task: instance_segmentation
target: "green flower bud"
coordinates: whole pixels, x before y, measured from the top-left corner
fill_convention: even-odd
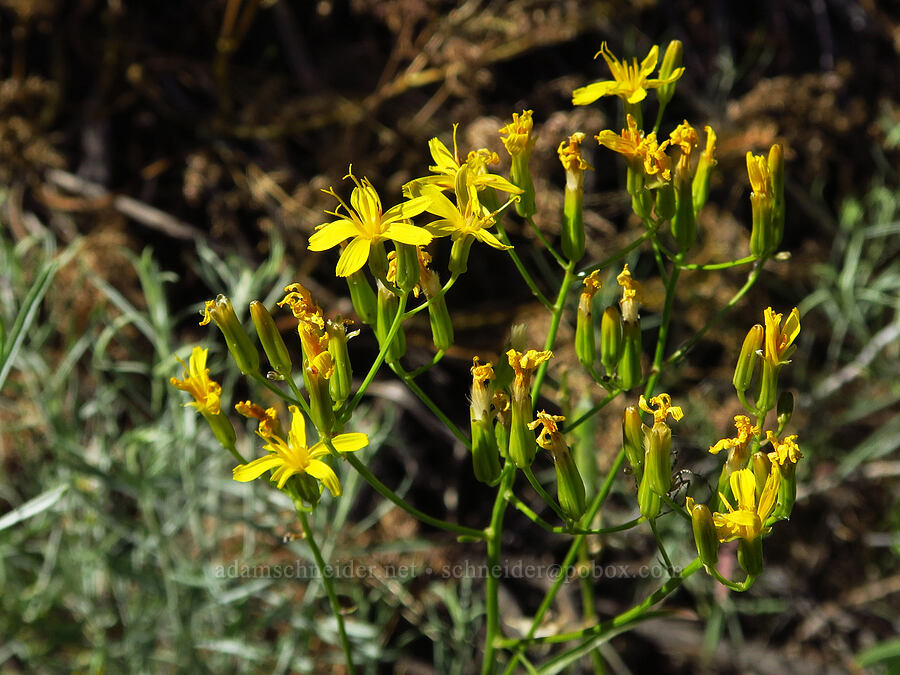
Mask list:
[[[738,562],[742,569],[751,577],[755,577],[762,573],[764,566],[763,560],[762,537],[757,537],[752,540],[740,539],[738,545],[737,556]]]
[[[692,197],[695,217],[706,203],[708,198],[711,170],[717,165],[716,154],[716,146],[717,138],[715,132],[710,126],[705,126],[706,140],[705,150],[701,153],[692,183]]]
[[[760,388],[756,403],[757,409],[761,412],[765,412],[770,410],[776,405],[777,397],[777,372],[776,367],[766,360],[762,360],[762,364],[760,382]]]
[[[211,428],[216,439],[226,450],[233,451],[235,447],[236,435],[230,420],[225,414],[212,414],[202,411],[201,412]]]
[[[682,65],[683,61],[683,44],[678,40],[672,40],[668,45],[664,54],[659,73],[659,79],[665,80],[670,78],[679,70],[683,71]],[[661,106],[665,106],[672,98],[676,89],[677,79],[666,83],[656,89],[658,99]]]
[[[536,453],[536,445],[533,433],[529,429],[532,411],[530,397],[514,398],[511,402],[511,421],[509,435],[509,456],[518,468],[524,469],[530,467]]]
[[[368,325],[372,325],[376,323],[377,319],[377,303],[376,296],[363,270],[359,270],[346,277],[351,298],[354,309],[361,320]]]
[[[557,493],[559,504],[564,514],[572,520],[577,520],[583,515],[586,509],[585,488],[577,466],[568,449],[565,448],[553,453],[557,479]]]
[[[785,520],[790,518],[796,499],[796,464],[792,462],[788,461],[780,465],[781,479],[779,483],[776,504],[770,517],[775,520]]]
[[[333,403],[329,389],[329,379],[325,377],[324,373],[316,370],[305,363],[303,370],[304,383],[310,400],[310,414],[311,420],[321,436],[330,435],[335,429],[336,422],[333,410]]]
[[[448,267],[451,274],[461,275],[467,271],[467,263],[471,247],[474,240],[473,236],[468,234],[464,234],[453,240]]]
[[[427,267],[420,256],[420,285],[426,298],[431,301],[428,307],[429,319],[434,345],[439,351],[445,351],[453,345],[454,339],[454,333],[452,321],[446,303],[444,296],[440,294],[441,288],[440,280],[437,273]]]
[[[682,253],[687,251],[696,243],[697,232],[696,219],[691,186],[690,177],[676,174],[676,208],[674,217],[672,221],[672,233]]]
[[[223,334],[228,348],[241,372],[247,375],[256,375],[259,371],[259,353],[238,319],[229,298],[221,294],[216,297],[215,301],[207,301],[204,313],[204,318],[199,325],[207,325],[210,320],[214,321]]]
[[[792,417],[794,406],[794,398],[792,392],[784,391],[779,395],[776,409],[777,411],[777,418],[778,430],[776,435],[780,435],[789,423]]]
[[[523,191],[515,205],[517,213],[524,218],[530,217],[536,212],[535,203],[535,192],[529,166],[530,158],[535,141],[532,131],[533,126],[532,111],[524,110],[521,115],[514,113],[512,122],[499,130],[501,134],[505,134],[502,140],[512,159],[510,181]]]
[[[671,447],[671,430],[666,424],[658,423],[652,427],[646,437],[646,446],[644,460],[644,468],[645,476],[649,477],[651,489],[660,495],[667,494],[671,490],[672,470]]]
[[[624,410],[623,421],[623,443],[625,454],[637,482],[641,482],[643,471],[644,458],[643,439],[646,432],[650,432],[648,428],[642,424],[641,415],[636,406],[629,406]]]
[[[408,293],[419,283],[420,275],[419,264],[416,246],[395,242],[395,248],[397,269],[396,276],[396,284],[403,292]]]
[[[601,321],[601,341],[600,345],[601,361],[608,376],[614,376],[624,347],[624,329],[620,311],[617,305],[612,305],[604,311]]]
[[[718,559],[719,542],[716,529],[711,512],[705,504],[695,504],[692,499],[688,497],[688,510],[691,516],[693,536],[700,560],[708,570],[716,566]]]
[[[770,476],[772,463],[765,453],[758,451],[751,456],[751,465],[756,483],[756,495],[762,495],[766,482]]]
[[[676,195],[672,183],[665,183],[655,190],[655,210],[657,218],[661,221],[670,220],[676,213]],[[674,222],[673,224],[673,235],[674,233]]]
[[[377,307],[376,336],[381,346],[383,347],[399,308],[399,299],[378,280],[377,285],[378,290]],[[401,325],[386,352],[386,361],[396,361],[404,355],[406,350],[405,334]]]
[[[649,520],[658,517],[661,506],[661,499],[658,493],[653,490],[647,473],[646,471],[640,479],[638,491],[638,503],[641,514]]]
[[[593,366],[596,356],[594,325],[592,311],[584,312],[580,303],[576,316],[575,352],[579,362],[584,368],[589,369]]]
[[[571,261],[578,261],[583,257],[585,250],[585,233],[583,220],[584,178],[584,172],[589,166],[582,156],[580,146],[586,135],[581,132],[577,132],[561,143],[558,149],[560,160],[566,172],[566,184],[564,194],[564,203],[563,220],[561,234],[561,244],[564,255]]]
[[[471,370],[473,378],[470,397],[470,426],[472,438],[472,450],[474,473],[478,480],[490,485],[496,482],[500,474],[499,452],[491,418],[491,409],[493,394],[492,380],[494,375],[491,363],[481,365],[475,356]]]
[[[333,365],[333,372],[329,380],[329,389],[331,397],[335,403],[343,403],[349,396],[352,386],[352,368],[349,355],[348,344],[348,336],[343,320],[326,320],[326,332],[328,336],[328,352],[330,353]]]
[[[622,389],[627,391],[638,385],[642,380],[641,363],[641,331],[639,321],[629,322],[625,321],[623,328],[623,347],[618,366],[618,375]]]
[[[250,305],[251,317],[257,332],[260,342],[273,370],[283,377],[289,377],[292,371],[292,361],[285,343],[271,315],[265,306],[260,301],[253,301]]]
[[[291,477],[285,488],[289,493],[294,492],[298,498],[312,506],[317,505],[320,499],[321,493],[321,483],[307,473],[298,473]]]
[[[762,348],[764,330],[761,325],[756,324],[749,331],[744,340],[736,366],[733,379],[733,384],[737,392],[744,393],[750,386],[756,365],[759,359],[757,352]]]

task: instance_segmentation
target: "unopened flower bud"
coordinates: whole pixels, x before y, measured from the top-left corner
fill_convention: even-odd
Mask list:
[[[256,375],[259,370],[259,355],[249,336],[238,319],[229,298],[219,293],[215,300],[207,301],[204,311],[204,318],[199,325],[207,325],[210,320],[214,321],[223,334],[228,348],[241,372],[247,375]]]
[[[696,504],[689,496],[687,504],[687,508],[691,516],[693,534],[697,551],[701,562],[708,570],[715,567],[718,559],[719,540],[711,512],[705,504]]]
[[[756,365],[759,359],[757,351],[762,347],[764,330],[760,324],[755,324],[748,332],[744,340],[735,369],[733,380],[733,384],[737,392],[744,393],[750,386]]]
[[[289,377],[292,370],[292,361],[288,350],[280,332],[267,308],[260,301],[253,301],[250,305],[251,317],[257,332],[260,342],[273,370],[283,377]]]
[[[682,66],[683,60],[683,43],[679,40],[671,40],[665,51],[659,72],[659,79],[666,80],[675,77],[671,82],[667,82],[656,89],[658,99],[661,106],[666,106],[673,96],[676,88],[678,76],[685,70]]]
[[[794,408],[794,397],[791,392],[785,391],[779,395],[776,408],[777,414],[778,435],[782,432],[786,426],[790,423]]]
[[[509,450],[510,457],[519,468],[528,468],[533,461],[536,450],[535,440],[528,426],[531,422],[532,409],[531,398],[531,381],[533,372],[539,365],[552,358],[552,353],[548,351],[539,352],[532,350],[522,353],[512,349],[507,352],[507,359],[515,374],[511,389],[511,420]]]
[[[772,513],[771,517],[777,520],[784,520],[790,518],[796,499],[796,464],[792,462],[786,462],[780,466],[781,478],[778,488],[778,493],[775,507]]]
[[[715,132],[710,126],[705,126],[706,144],[704,151],[700,155],[692,183],[692,197],[695,217],[706,203],[708,198],[711,171],[717,165],[716,152],[716,146],[717,138]]]
[[[665,221],[671,219],[676,213],[676,206],[677,206],[675,189],[671,182],[666,182],[655,190],[655,208],[656,216],[659,221]]]
[[[399,307],[399,299],[378,280],[377,284],[378,292],[376,333],[379,343],[383,348],[398,311]],[[405,334],[401,324],[386,351],[386,360],[395,361],[401,358],[406,350]]]
[[[377,303],[376,296],[363,270],[359,270],[346,277],[351,298],[354,309],[361,320],[368,325],[374,325],[377,319]]]
[[[464,234],[453,240],[448,267],[451,274],[461,275],[467,271],[467,263],[471,247],[474,240],[474,236],[468,234]]]
[[[437,273],[432,270],[427,266],[431,258],[420,248],[419,257],[420,285],[426,298],[430,301],[428,308],[430,326],[434,345],[439,351],[446,351],[454,344],[454,329],[444,296],[440,294],[441,288],[440,280]]]
[[[671,441],[671,429],[665,424],[654,424],[645,438],[644,473],[649,477],[651,489],[660,495],[667,494],[671,488],[672,474]]]
[[[750,463],[756,483],[756,494],[761,495],[772,470],[772,463],[766,454],[757,450],[751,457]]]
[[[616,305],[612,305],[604,311],[601,321],[601,340],[600,344],[601,360],[607,374],[612,377],[615,373],[624,348],[624,330],[620,311]]]
[[[751,540],[740,539],[738,545],[737,556],[738,562],[742,569],[751,577],[755,577],[762,573],[764,567],[762,543],[762,537],[757,537]]]
[[[638,385],[642,381],[641,359],[642,347],[641,342],[642,336],[640,326],[637,321],[623,323],[623,344],[617,370],[620,385],[625,392]]]
[[[644,456],[643,441],[645,432],[649,432],[649,428],[643,425],[640,412],[636,406],[627,406],[624,412],[623,419],[623,445],[626,457],[637,483],[641,482],[643,471]]]
[[[645,471],[639,483],[638,492],[638,503],[641,514],[648,520],[655,518],[659,515],[661,504],[661,499],[658,493],[653,490],[651,486],[651,480]]]
[[[411,292],[418,283],[420,278],[418,257],[416,246],[397,242],[395,246],[396,274],[396,285],[405,293]]]
[[[771,147],[768,157],[754,155],[748,151],[747,156],[748,174],[751,186],[752,224],[750,246],[751,254],[758,257],[767,257],[776,251],[781,242],[784,223],[784,181],[783,152],[781,146],[777,144]]]
[[[325,436],[331,434],[335,429],[336,423],[333,410],[333,402],[329,388],[329,380],[324,374],[309,363],[305,363],[303,370],[304,383],[310,400],[310,418],[320,435]],[[330,355],[326,351],[325,355],[330,359]]]
[[[326,320],[326,332],[328,336],[328,350],[331,356],[333,365],[333,372],[329,381],[329,388],[330,394],[335,403],[343,403],[349,396],[352,386],[352,368],[349,356],[348,343],[348,334],[343,320]]]

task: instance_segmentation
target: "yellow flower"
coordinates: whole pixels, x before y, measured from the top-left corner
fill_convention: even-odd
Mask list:
[[[744,448],[753,436],[760,434],[760,428],[751,424],[749,417],[742,415],[735,415],[734,420],[735,426],[737,430],[737,436],[734,438],[722,439],[708,449],[710,453],[716,454],[723,449],[731,449],[735,447]]]
[[[643,299],[643,292],[641,284],[632,278],[629,268],[627,263],[623,266],[623,270],[617,277],[617,283],[623,287],[623,293],[620,305],[623,321],[630,322],[636,321],[639,317],[639,306]]]
[[[479,190],[490,187],[511,194],[519,194],[523,191],[501,176],[489,172],[488,166],[498,164],[500,160],[496,153],[484,148],[470,151],[464,163],[460,158],[457,143],[458,124],[453,125],[453,152],[435,136],[428,143],[434,165],[428,167],[436,175],[417,178],[404,185],[403,190],[405,195],[415,197],[421,195],[421,188],[427,185],[434,185],[443,190],[454,190],[456,177],[462,167],[467,166],[469,170],[467,177],[468,182]]]
[[[781,326],[782,314],[776,314],[770,306],[764,311],[765,325],[764,359],[774,366],[778,366],[789,362],[785,359],[793,350],[789,349],[801,330],[798,308],[794,308],[789,315],[783,326]]]
[[[427,200],[426,211],[441,218],[426,225],[427,230],[438,237],[450,235],[453,240],[470,235],[482,242],[496,249],[505,250],[513,247],[505,245],[486,229],[494,224],[494,215],[480,203],[476,187],[467,180],[469,172],[468,167],[463,166],[458,174],[455,187],[456,204],[450,201],[437,186],[423,186],[421,199]]]
[[[265,439],[271,438],[281,434],[281,428],[276,409],[272,407],[264,409],[248,400],[236,404],[235,408],[238,413],[245,417],[259,419],[257,434]]]
[[[612,150],[624,156],[629,165],[639,168],[643,164],[643,171],[648,175],[660,175],[667,182],[671,177],[671,160],[665,152],[670,143],[669,139],[659,144],[655,133],[651,133],[645,136],[643,131],[638,129],[636,119],[629,113],[626,117],[627,128],[622,130],[620,135],[610,130],[605,130],[594,136],[599,144]]]
[[[759,195],[766,195],[771,196],[774,192],[772,181],[770,175],[767,159],[766,155],[755,155],[749,151],[746,154],[746,160],[749,179],[753,192]]]
[[[608,65],[614,79],[596,82],[573,91],[573,105],[587,105],[604,96],[614,95],[633,105],[647,97],[647,91],[678,80],[684,72],[684,67],[675,68],[667,78],[647,79],[656,67],[658,59],[658,46],[654,45],[640,65],[634,57],[631,64],[617,59],[608,48],[606,42],[602,42],[600,51],[593,58],[602,55]]]
[[[796,442],[797,435],[788,435],[782,442],[772,431],[767,431],[767,440],[772,445],[773,451],[767,454],[769,459],[773,464],[784,465],[788,462],[795,464],[803,457],[799,447]]]
[[[284,298],[276,304],[281,307],[288,305],[295,317],[300,320],[312,323],[324,330],[325,325],[323,311],[313,300],[309,291],[299,283],[293,283],[283,288],[286,294]]]
[[[646,412],[652,413],[654,417],[654,426],[661,424],[665,424],[667,418],[670,414],[675,422],[683,418],[683,409],[679,406],[672,406],[670,394],[662,393],[658,395],[650,398],[649,403],[656,407],[656,411],[652,409],[642,394],[639,399],[639,407]]]
[[[584,171],[591,168],[587,161],[583,157],[581,145],[584,141],[586,136],[583,132],[576,132],[560,143],[557,150],[560,161],[562,165],[567,172],[575,172]]]
[[[532,372],[541,364],[549,360],[553,355],[551,351],[538,351],[531,349],[523,353],[511,348],[506,353],[509,365],[513,368],[515,376],[512,388],[512,399],[521,400],[531,396],[529,392]]]
[[[599,278],[600,270],[596,270],[586,277],[583,282],[583,287],[582,296],[586,298],[588,302],[591,301],[596,294],[602,287],[602,283]]]
[[[310,448],[307,447],[304,416],[296,406],[290,406],[292,422],[287,441],[278,435],[268,437],[269,442],[264,447],[270,453],[247,464],[239,465],[233,469],[233,479],[242,482],[250,482],[269,470],[276,469],[270,478],[280,490],[292,475],[305,473],[321,481],[335,498],[341,495],[340,483],[333,469],[319,458],[330,454],[324,442],[319,441]],[[332,440],[335,449],[340,452],[356,451],[368,445],[368,436],[362,433],[348,433],[335,436]]]
[[[195,407],[201,414],[218,415],[220,411],[221,386],[209,377],[209,370],[206,366],[208,350],[195,345],[189,360],[189,365],[179,358],[178,360],[185,369],[183,381],[174,377],[170,378],[170,383],[177,388],[191,394],[196,400],[185,405]]]
[[[774,464],[757,501],[756,488],[756,479],[751,469],[743,469],[733,472],[730,477],[730,486],[737,503],[737,508],[733,508],[724,495],[720,493],[720,498],[728,510],[728,513],[714,513],[713,519],[716,526],[719,539],[722,543],[740,538],[751,542],[769,530],[765,527],[765,523],[775,507],[781,476],[778,466]]]
[[[550,451],[556,443],[562,442],[562,436],[558,428],[558,422],[565,421],[565,416],[557,415],[551,415],[542,410],[537,413],[537,419],[528,424],[528,428],[533,430],[540,426],[542,427],[541,431],[536,440],[537,444],[542,448]]]
[[[506,134],[501,139],[509,154],[513,157],[530,153],[535,143],[535,138],[532,134],[533,123],[531,110],[523,110],[522,114],[513,113],[512,118],[512,122],[502,127],[499,131],[500,134]]]
[[[429,201],[424,198],[414,198],[383,211],[380,197],[366,177],[361,180],[349,173],[345,178],[350,178],[356,185],[352,192],[349,206],[340,198],[332,187],[323,191],[338,199],[339,205],[335,210],[325,212],[337,216],[337,220],[319,225],[309,240],[308,249],[314,251],[325,251],[348,239],[353,238],[341,253],[336,269],[337,276],[346,277],[361,269],[368,259],[372,245],[384,239],[412,245],[424,245],[430,243],[432,235],[423,229],[408,223],[408,219],[424,211]]]

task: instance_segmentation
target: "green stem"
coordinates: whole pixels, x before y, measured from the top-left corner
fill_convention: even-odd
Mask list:
[[[679,265],[683,257],[680,253],[675,260],[675,265],[667,280],[665,289],[666,297],[657,339],[656,347],[652,366],[645,390],[645,396],[650,397],[661,373],[661,368],[664,356],[675,295],[675,286],[681,271]]]
[[[604,408],[607,405],[623,391],[617,388],[609,392],[609,394],[602,400],[591,408],[570,424],[566,425],[565,429],[567,433],[574,429]]]
[[[500,647],[522,649],[531,644],[549,644],[565,642],[585,638],[592,639],[626,627],[645,616],[650,608],[671,594],[681,586],[686,579],[703,567],[698,557],[686,567],[676,576],[669,579],[658,589],[639,604],[608,620],[584,629],[567,633],[559,633],[548,637],[536,638],[532,636],[517,640],[511,639],[501,641]]]
[[[661,555],[665,563],[667,572],[671,576],[673,573],[673,566],[665,548],[656,526],[656,519],[654,518],[649,521],[649,524],[658,546]]]
[[[673,513],[675,513],[679,515],[690,522],[692,519],[685,509],[676,503],[667,495],[660,495],[660,498],[671,508]]]
[[[629,253],[640,245],[654,234],[652,231],[646,231],[638,238],[611,256],[599,262],[582,269],[576,274],[580,278],[586,276],[596,270],[602,269],[623,258]]]
[[[342,611],[325,561],[315,541],[305,512],[298,506],[296,511],[307,542],[313,554],[319,572],[319,576],[324,587],[331,606],[332,612],[337,624],[341,645],[344,652],[348,672],[352,674],[356,672],[352,657],[351,646],[345,629]]]
[[[647,519],[641,516],[625,523],[607,528],[595,529],[590,529],[572,528],[552,525],[540,517],[537,513],[521,500],[513,494],[511,490],[505,496],[508,502],[537,525],[546,531],[557,534],[596,535],[600,535],[618,532],[630,529],[642,523]]]
[[[553,349],[558,331],[567,295],[575,278],[574,269],[576,264],[573,260],[566,264],[565,273],[554,305],[550,308],[552,313],[551,324],[545,341],[544,350],[548,351]],[[535,407],[548,366],[548,362],[544,361],[538,368],[535,374],[532,386],[532,410]]]
[[[490,675],[496,668],[495,643],[500,634],[499,617],[499,568],[503,520],[507,503],[504,497],[505,493],[511,490],[515,477],[515,465],[507,461],[503,470],[493,508],[491,521],[487,531],[487,572],[485,588],[486,600],[486,628],[485,649],[481,671],[482,675]]]
[[[563,256],[558,252],[555,249],[536,225],[533,220],[532,216],[528,216],[527,221],[530,226],[547,251],[552,255],[560,266],[561,267],[566,268],[567,262]]]
[[[514,248],[509,248],[507,251],[516,268],[528,287],[539,302],[549,309],[552,309],[549,301],[539,289],[533,279],[525,268]],[[510,246],[508,236],[498,220],[496,226],[498,237],[503,244]]]
[[[722,584],[731,590],[738,592],[744,592],[750,589],[754,584],[756,577],[748,575],[743,582],[735,582],[728,579],[722,575],[713,567],[709,567],[708,572]]]
[[[525,638],[518,645],[505,671],[505,675],[510,675],[515,671],[515,667],[527,644],[532,639],[544,616],[553,602],[567,576],[569,568],[574,560],[586,535],[579,534],[575,537],[560,567],[560,573],[554,581],[537,610]],[[589,524],[605,502],[615,479],[624,462],[625,456],[623,448],[618,454],[602,486],[581,520],[581,524]]]
[[[744,265],[757,260],[756,256],[751,255],[740,259],[720,263],[706,264],[681,264],[680,267],[685,270],[696,270],[707,271],[727,269]]]
[[[444,357],[446,352],[443,350],[438,350],[432,360],[432,361],[412,371],[409,371],[409,376],[413,379],[426,372],[439,363]]]
[[[410,374],[402,368],[399,363],[393,362],[389,362],[389,366],[395,373],[420,400],[456,437],[466,448],[471,448],[471,444],[468,438],[430,398],[414,380]]]
[[[291,404],[298,405],[305,414],[309,417],[310,413],[308,405],[298,391],[295,398],[286,393],[282,389],[271,382],[262,374],[258,373],[252,377],[252,379],[270,390],[286,402]]]
[[[347,453],[342,455],[350,464],[378,493],[417,519],[434,527],[466,537],[478,540],[486,539],[488,535],[485,531],[470,528],[436,518],[428,515],[409,504],[381,482],[358,458],[351,453]],[[330,440],[326,440],[330,450],[336,452]]]
[[[556,503],[552,496],[546,491],[534,475],[530,467],[527,467],[522,470],[531,485],[541,498],[554,512],[563,522],[568,522],[560,507]]]
[[[345,404],[338,417],[339,421],[343,423],[347,421],[365,393],[373,380],[385,358],[388,350],[402,323],[408,295],[404,294],[399,297],[399,304],[394,320],[377,356],[352,400]]]
[[[719,311],[715,314],[711,320],[664,361],[661,366],[668,366],[680,360],[705,334],[712,327],[732,308],[737,304],[756,282],[762,270],[762,261],[757,261],[756,265],[745,283]]]
[[[403,321],[411,317],[425,309],[429,306],[436,300],[445,295],[456,282],[458,278],[458,273],[453,273],[448,281],[444,285],[439,292],[421,304],[406,312],[403,317]]]

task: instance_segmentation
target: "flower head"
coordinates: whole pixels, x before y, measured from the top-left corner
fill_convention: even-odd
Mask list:
[[[513,157],[530,154],[535,142],[535,138],[532,133],[533,125],[532,115],[534,111],[528,110],[523,110],[521,114],[513,113],[511,122],[500,129],[498,133],[506,135],[501,139],[509,154]]]
[[[565,416],[557,415],[551,415],[543,410],[537,413],[537,419],[528,424],[529,429],[534,430],[539,426],[543,427],[537,439],[537,443],[541,448],[552,451],[554,445],[561,442],[565,445],[557,423],[566,420]]]
[[[523,399],[530,396],[529,390],[533,371],[541,364],[549,360],[553,355],[551,351],[538,351],[531,349],[523,353],[511,348],[506,352],[509,364],[513,369],[515,374],[512,389],[513,399]]]
[[[653,79],[647,78],[657,66],[659,49],[655,44],[640,64],[634,57],[631,64],[617,59],[608,48],[606,42],[602,42],[600,51],[593,57],[602,56],[608,65],[614,79],[596,82],[573,91],[573,105],[589,105],[601,97],[614,95],[631,104],[640,103],[647,95],[647,90],[654,89],[679,79],[684,71],[683,67],[676,68],[667,77]]]
[[[434,164],[428,168],[435,175],[418,178],[406,183],[403,188],[404,194],[411,197],[419,196],[424,185],[434,185],[443,190],[451,190],[455,188],[457,174],[464,165],[469,169],[468,182],[479,190],[490,187],[511,194],[521,194],[521,190],[506,179],[489,171],[489,166],[499,164],[500,159],[497,153],[484,148],[470,151],[464,161],[460,157],[457,141],[458,124],[453,125],[453,152],[435,136],[428,143],[431,156]]]
[[[639,399],[639,406],[643,411],[654,414],[654,426],[662,424],[665,424],[667,418],[670,414],[675,422],[683,418],[683,412],[681,406],[672,406],[670,394],[662,393],[658,395],[650,398],[649,403],[656,407],[656,409],[651,408],[644,396],[642,394]]]
[[[765,325],[764,357],[773,367],[788,363],[787,358],[792,351],[791,346],[801,329],[798,308],[794,308],[789,315],[783,326],[781,326],[782,314],[776,314],[770,306],[764,311]]]
[[[796,441],[797,435],[790,435],[781,440],[771,431],[767,431],[767,440],[773,448],[772,452],[768,452],[768,458],[773,464],[777,464],[783,466],[787,463],[796,464],[803,456]]]
[[[782,474],[774,463],[760,494],[756,494],[757,482],[752,469],[743,469],[733,472],[730,477],[730,486],[737,503],[737,508],[732,507],[727,498],[720,493],[720,497],[729,512],[712,514],[720,542],[725,542],[740,539],[752,541],[768,531],[765,525],[775,506]]]
[[[756,155],[748,151],[746,155],[746,160],[749,179],[753,192],[759,195],[771,196],[774,191],[766,156],[762,155]]]
[[[470,172],[467,166],[463,166],[457,175],[455,189],[456,205],[436,186],[426,186],[422,188],[422,199],[426,200],[425,210],[429,213],[439,216],[439,220],[430,223],[425,227],[435,236],[450,236],[453,240],[470,235],[495,249],[504,250],[512,248],[504,244],[486,229],[493,225],[495,215],[482,205],[478,196],[477,187],[467,180]]]
[[[183,360],[178,359],[185,371],[183,380],[172,377],[169,382],[177,388],[188,392],[194,397],[195,401],[185,404],[194,407],[201,413],[205,415],[218,415],[220,411],[221,386],[209,377],[210,370],[206,366],[208,350],[195,345],[189,360],[189,364],[185,364]]]
[[[582,132],[576,132],[560,143],[557,150],[560,161],[566,171],[571,172],[584,171],[591,168],[583,156],[581,145],[587,136]]]
[[[760,427],[751,425],[750,419],[745,415],[735,415],[734,420],[735,426],[737,430],[737,434],[735,438],[721,439],[708,449],[710,453],[716,454],[723,449],[731,449],[736,447],[745,448],[752,437],[760,433]]]
[[[605,130],[594,136],[600,145],[606,147],[623,156],[630,165],[651,176],[659,175],[667,182],[671,177],[671,161],[666,152],[670,143],[669,139],[659,144],[655,133],[646,134],[638,128],[636,120],[630,113],[626,117],[627,128],[617,134],[611,130]]]
[[[260,437],[267,439],[281,434],[281,428],[276,409],[272,407],[264,409],[248,400],[235,404],[236,411],[244,417],[257,419],[259,422],[257,433]]]
[[[239,465],[233,469],[233,479],[242,482],[250,482],[269,470],[276,469],[271,478],[280,490],[292,475],[305,473],[321,481],[335,498],[341,495],[341,485],[333,469],[319,458],[330,454],[324,442],[320,441],[311,447],[307,447],[304,414],[295,406],[290,406],[292,422],[287,441],[278,434],[266,437],[269,442],[264,447],[270,453],[247,464]],[[338,452],[349,452],[358,450],[368,445],[368,437],[362,433],[339,434],[330,440]]]
[[[643,299],[643,290],[641,284],[633,279],[627,263],[623,266],[623,270],[617,277],[617,282],[623,289],[623,293],[620,305],[623,321],[630,322],[636,321],[639,317],[639,306]]]
[[[429,200],[421,197],[411,199],[383,211],[381,201],[375,189],[367,178],[357,179],[351,172],[344,178],[350,178],[356,186],[352,191],[349,205],[340,198],[332,187],[323,191],[339,200],[335,210],[325,212],[337,216],[337,220],[319,225],[309,240],[309,251],[325,251],[348,239],[353,238],[341,253],[336,270],[338,276],[348,276],[361,269],[368,259],[372,245],[384,239],[412,245],[424,245],[430,243],[432,236],[429,232],[408,222],[409,219],[425,210]]]

